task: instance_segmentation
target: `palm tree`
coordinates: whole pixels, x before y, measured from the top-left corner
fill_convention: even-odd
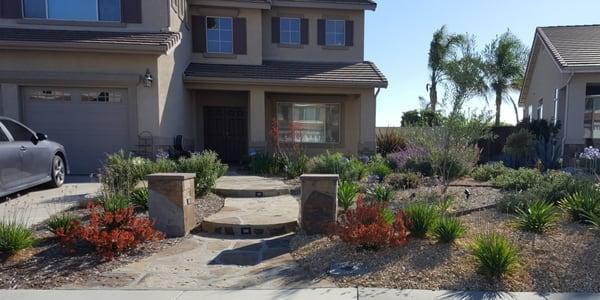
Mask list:
[[[527,52],[526,48],[518,38],[509,31],[498,37],[486,46],[484,53],[487,79],[491,88],[495,93],[496,114],[495,125],[499,127],[501,114],[501,106],[504,99],[507,99],[509,91],[514,88],[513,84],[523,77],[527,59]]]
[[[464,34],[462,41],[457,45],[458,51],[454,52],[445,64],[445,78],[447,82],[446,90],[452,98],[452,111],[456,112],[460,111],[464,103],[474,97],[483,96],[489,91],[485,81],[485,65],[480,55],[474,50],[475,46],[475,37]]]
[[[519,92],[522,90],[524,79],[524,73],[523,73],[518,77],[516,78],[511,82],[510,87],[513,92]],[[518,105],[514,98],[509,94],[507,97],[511,104],[512,104],[515,114],[516,120],[516,125],[520,122]]]
[[[430,75],[430,83],[427,84],[426,88],[429,94],[430,108],[435,111],[437,107],[438,99],[437,88],[438,84],[444,80],[445,68],[448,59],[456,48],[464,39],[464,35],[449,34],[447,33],[446,26],[444,25],[434,33],[430,46],[428,62],[428,66],[431,72]]]

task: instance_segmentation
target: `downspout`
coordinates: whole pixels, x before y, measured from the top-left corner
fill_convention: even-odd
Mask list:
[[[375,98],[376,100],[381,90],[381,88],[377,88],[376,91],[375,96]]]
[[[563,136],[561,142],[561,156],[564,160],[565,146],[565,144],[567,135],[568,121],[569,114],[568,112],[570,96],[570,84],[574,76],[574,72],[571,72],[571,73],[568,80],[566,84],[567,90],[566,88],[565,111],[565,115],[563,127]]]

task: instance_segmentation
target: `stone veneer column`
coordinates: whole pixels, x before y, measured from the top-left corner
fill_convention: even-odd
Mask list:
[[[149,196],[148,205],[150,218],[156,222],[154,228],[164,233],[169,237],[182,237],[188,234],[191,230],[197,226],[198,220],[194,204],[195,198],[195,174],[191,173],[160,173],[147,176],[149,191]]]
[[[266,133],[266,118],[265,95],[265,91],[261,89],[251,89],[249,97],[249,116],[250,120],[249,139],[249,147],[259,152],[263,152],[266,151],[267,138]]]
[[[300,226],[308,235],[319,234],[327,234],[330,226],[336,222],[338,205],[337,196],[339,175],[321,174],[308,174],[300,176],[301,182]]]

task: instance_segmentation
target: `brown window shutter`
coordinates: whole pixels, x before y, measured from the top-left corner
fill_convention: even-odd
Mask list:
[[[18,19],[22,18],[22,15],[21,0],[0,0],[0,17],[3,18]]]
[[[272,18],[271,27],[272,39],[272,43],[279,44],[280,42],[280,18],[278,17],[274,17]]]
[[[247,54],[247,27],[245,18],[233,18],[233,50],[234,54],[239,54],[243,55]]]
[[[192,44],[193,52],[202,53],[206,52],[206,16],[199,16],[195,15],[191,17],[192,33]]]
[[[349,20],[345,22],[345,45],[348,46],[354,46],[354,21]]]
[[[301,44],[306,45],[310,44],[309,43],[309,20],[307,19],[301,19]]]
[[[317,30],[318,40],[318,45],[325,45],[326,43],[326,37],[325,39],[326,31],[326,20],[322,19],[319,19],[318,22],[317,26],[318,32]]]
[[[123,23],[142,23],[142,0],[121,0],[121,11],[122,17],[121,19]]]

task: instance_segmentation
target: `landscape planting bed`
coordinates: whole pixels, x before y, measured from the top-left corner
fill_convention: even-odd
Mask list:
[[[600,292],[600,250],[600,239],[597,233],[585,225],[571,223],[567,220],[561,220],[556,227],[543,235],[539,235],[518,230],[514,225],[515,216],[501,213],[494,209],[488,209],[459,217],[467,227],[466,235],[454,244],[440,244],[430,239],[411,239],[406,247],[385,249],[376,252],[357,249],[342,242],[337,238],[297,236],[293,242],[293,255],[312,277],[331,280],[341,287],[352,287],[356,286],[407,289],[487,290],[551,292]],[[519,248],[520,258],[519,266],[514,272],[499,280],[488,278],[477,269],[477,263],[467,250],[467,246],[477,235],[489,232],[500,233],[508,237]],[[361,265],[366,269],[361,276],[338,277],[327,276],[327,272],[332,263],[349,262],[355,265]]]

